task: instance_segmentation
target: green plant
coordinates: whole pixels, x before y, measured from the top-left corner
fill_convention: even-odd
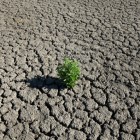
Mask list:
[[[66,85],[68,88],[72,88],[76,85],[76,81],[79,79],[80,75],[80,69],[77,61],[67,58],[66,59],[65,57],[64,62],[61,66],[60,64],[57,69],[58,75],[63,81]]]

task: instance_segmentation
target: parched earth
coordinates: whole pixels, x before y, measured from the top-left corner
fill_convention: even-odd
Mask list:
[[[0,0],[0,140],[140,140],[140,0]],[[81,76],[76,86],[70,90],[64,88],[57,76],[56,70],[57,66],[63,62],[64,57],[68,57],[76,59],[79,63],[81,70]]]

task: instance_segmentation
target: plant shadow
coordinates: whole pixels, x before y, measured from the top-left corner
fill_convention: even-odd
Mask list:
[[[38,76],[36,76],[30,79],[27,79],[25,82],[27,83],[29,87],[39,89],[45,88],[50,89],[57,89],[62,90],[66,88],[66,86],[61,79],[55,77],[49,76],[42,76],[44,77]]]

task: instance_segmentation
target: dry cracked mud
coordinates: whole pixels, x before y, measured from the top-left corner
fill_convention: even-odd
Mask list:
[[[140,0],[0,0],[0,140],[140,140]],[[64,88],[57,76],[56,69],[58,65],[62,63],[64,57],[68,57],[73,58],[79,61],[81,69],[81,76],[76,86],[71,90]]]

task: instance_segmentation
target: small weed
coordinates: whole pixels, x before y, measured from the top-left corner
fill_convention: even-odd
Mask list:
[[[62,65],[58,66],[57,70],[58,74],[58,75],[63,81],[66,85],[68,88],[72,88],[76,85],[76,81],[79,79],[80,75],[80,69],[78,65],[78,62],[74,60],[67,58],[66,59],[65,57],[64,62]]]

